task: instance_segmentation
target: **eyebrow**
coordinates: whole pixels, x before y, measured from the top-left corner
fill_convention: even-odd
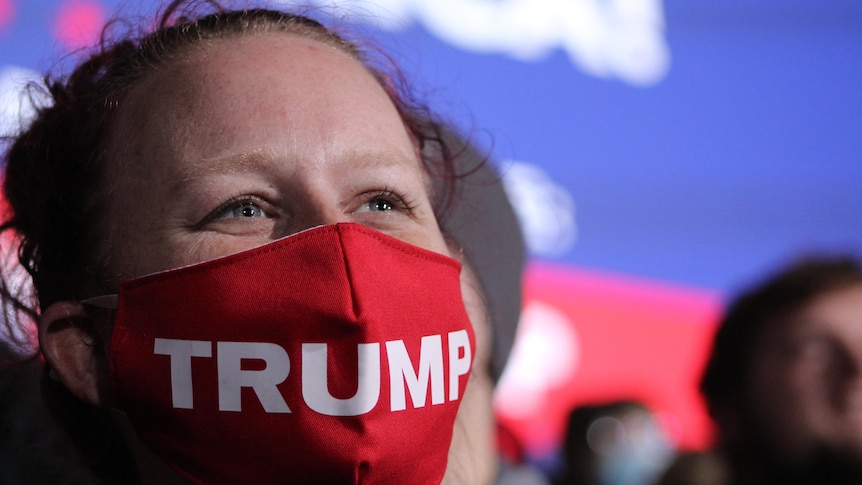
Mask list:
[[[173,187],[175,191],[198,179],[211,175],[222,175],[236,173],[251,172],[259,168],[264,164],[277,162],[277,157],[273,150],[261,148],[252,151],[196,160],[188,165],[191,165],[180,172],[179,177]],[[366,169],[398,165],[402,161],[401,154],[395,155],[391,153],[363,151],[353,149],[341,156],[342,163]],[[423,178],[429,178],[420,158],[411,154]]]
[[[363,168],[371,168],[379,166],[389,166],[398,164],[405,160],[405,156],[401,154],[386,153],[354,150],[350,150],[343,158],[343,162],[349,164],[355,164]],[[416,162],[421,170],[422,169],[421,160],[412,157],[410,161]]]
[[[175,190],[197,179],[211,175],[219,175],[235,173],[250,172],[258,168],[266,162],[270,162],[276,158],[272,150],[262,149],[210,158],[200,159],[190,163],[188,168],[181,171],[177,180],[174,185]]]
[[[379,167],[389,167],[399,165],[407,156],[415,164],[426,190],[430,195],[433,191],[432,177],[425,165],[422,158],[418,154],[405,155],[401,154],[395,155],[391,153],[381,153],[365,151],[351,150],[343,159],[346,163],[355,164],[362,168],[369,169]]]

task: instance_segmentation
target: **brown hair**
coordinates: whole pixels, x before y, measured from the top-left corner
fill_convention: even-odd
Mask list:
[[[104,149],[105,140],[126,92],[147,74],[183,55],[188,47],[207,40],[270,31],[291,33],[307,37],[338,49],[362,62],[390,96],[408,131],[423,154],[423,163],[431,178],[444,181],[434,202],[438,220],[442,220],[454,195],[454,155],[443,138],[443,125],[410,95],[401,73],[390,60],[378,52],[376,57],[309,17],[267,9],[226,10],[214,1],[175,0],[166,7],[154,31],[109,42],[108,33],[115,23],[107,25],[97,50],[65,77],[45,79],[46,90],[52,105],[38,108],[35,119],[26,131],[14,138],[6,155],[6,171],[3,189],[10,208],[0,231],[14,234],[12,249],[17,251],[17,259],[32,279],[35,295],[29,298],[7,273],[0,281],[0,292],[7,317],[24,314],[32,318],[52,303],[63,300],[76,300],[116,290],[110,287],[103,229],[106,225],[105,208],[110,186],[105,173],[109,161]],[[388,71],[376,66],[378,62],[389,65]]]
[[[757,350],[756,344],[765,329],[800,310],[819,296],[862,283],[862,264],[851,255],[810,255],[794,261],[737,296],[729,305],[720,323],[714,339],[712,350],[700,382],[700,390],[714,419],[725,406],[737,406],[746,389],[750,365]]]

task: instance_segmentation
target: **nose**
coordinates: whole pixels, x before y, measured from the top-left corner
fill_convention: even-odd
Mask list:
[[[840,386],[843,391],[843,399],[845,405],[849,405],[862,411],[862,345],[856,346],[847,345],[842,347],[843,352],[840,352],[840,358],[837,366],[841,381]]]
[[[858,342],[846,340],[842,343],[843,368],[845,377],[848,381],[858,382],[862,387],[862,341]]]
[[[286,204],[288,214],[282,227],[275,229],[280,232],[275,237],[282,237],[294,234],[305,230],[324,225],[328,225],[350,221],[349,216],[341,206],[337,198],[333,187],[326,187],[322,186],[307,186],[291,195],[293,200]]]
[[[851,379],[849,379],[845,382],[842,402],[844,411],[849,416],[854,417],[862,426],[862,380],[858,373]],[[858,433],[862,433],[861,429]]]
[[[332,202],[327,203],[322,203],[308,209],[304,218],[303,229],[314,227],[322,225],[327,225],[345,222],[349,220],[343,210]]]

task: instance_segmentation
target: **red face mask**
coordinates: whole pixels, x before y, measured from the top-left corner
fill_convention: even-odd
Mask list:
[[[476,341],[461,298],[458,262],[355,224],[339,224],[316,228],[238,254],[125,282],[121,287],[110,352],[110,372],[119,400],[142,441],[193,483],[437,484],[443,477],[456,414],[467,383]]]

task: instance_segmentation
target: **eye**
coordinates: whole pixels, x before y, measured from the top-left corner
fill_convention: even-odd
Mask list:
[[[372,200],[365,202],[360,206],[357,212],[367,212],[386,211],[390,211],[395,209],[394,205],[389,201],[381,198],[377,198]]]
[[[394,211],[411,212],[414,208],[405,195],[390,189],[387,189],[375,192],[368,195],[365,201],[362,202],[355,211],[356,213],[373,212],[383,212]]]
[[[226,209],[223,214],[223,217],[245,218],[268,217],[261,207],[250,201],[244,201],[236,204],[231,207]]]
[[[244,220],[252,220],[264,218],[271,218],[275,217],[274,211],[271,210],[271,206],[258,197],[247,195],[245,196],[235,197],[221,204],[196,225],[195,227],[199,229],[214,224],[220,224],[229,223],[232,221],[238,222]]]
[[[797,343],[795,350],[795,357],[798,362],[815,369],[825,370],[837,366],[841,365],[845,358],[846,351],[841,346],[831,339],[824,337],[809,338]]]

